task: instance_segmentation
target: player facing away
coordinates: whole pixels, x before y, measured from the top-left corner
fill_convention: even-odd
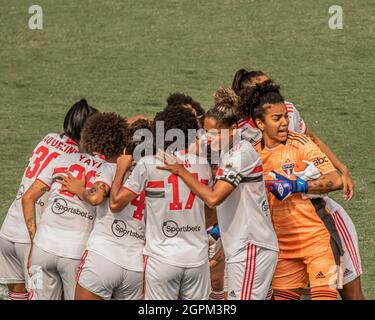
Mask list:
[[[343,281],[343,288],[339,290],[341,298],[345,300],[361,300],[365,299],[362,291],[361,282],[362,269],[359,248],[358,238],[355,226],[349,215],[342,206],[328,196],[325,196],[326,210],[333,213],[335,224],[340,236],[344,251],[343,262],[343,268],[344,272]],[[342,175],[344,199],[350,201],[354,194],[354,183],[347,168],[320,138],[310,131],[298,111],[292,103],[284,101],[288,111],[289,123],[289,131],[294,131],[298,133],[308,135],[318,146]],[[244,69],[241,69],[236,72],[233,81],[232,87],[240,96],[243,89],[267,82],[273,82],[270,78],[261,71],[251,71],[249,72]],[[262,136],[260,130],[256,126],[251,118],[251,115],[245,107],[238,113],[241,119],[238,126],[242,129],[244,138],[254,144],[260,140]],[[303,296],[304,299],[311,296],[308,289]]]
[[[144,220],[145,204],[145,194],[143,193],[135,199],[119,213],[112,213],[109,208],[109,194],[116,171],[116,158],[112,158],[108,163],[104,164],[98,173],[90,190],[85,188],[85,179],[79,180],[68,174],[63,183],[67,190],[77,195],[89,204],[97,207],[97,220],[89,238],[86,249],[82,256],[82,261],[77,274],[77,283],[75,295],[75,300],[108,300],[112,298],[118,300],[138,300],[143,298],[143,284],[144,272],[143,251],[145,243],[145,224]],[[136,120],[129,128],[128,137],[130,140],[138,129],[151,129],[150,122],[145,120]],[[126,147],[127,154],[132,154],[139,142],[131,141]],[[131,172],[130,169],[125,176],[124,183]]]
[[[38,176],[36,180],[22,198],[23,211],[30,238],[33,243],[30,254],[30,266],[29,270],[34,284],[30,299],[51,300],[60,300],[63,294],[65,300],[73,300],[76,283],[76,275],[82,253],[86,246],[86,242],[93,227],[96,215],[96,209],[78,197],[66,191],[59,181],[68,171],[79,180],[85,175],[86,187],[90,188],[96,176],[96,172],[102,168],[105,161],[95,154],[103,155],[106,159],[110,159],[120,154],[123,147],[122,143],[126,138],[126,119],[115,114],[97,113],[88,118],[82,131],[82,138],[80,142],[80,152],[69,155],[63,155],[51,162]],[[38,225],[35,224],[35,205],[38,199],[50,189],[50,197]]]
[[[210,296],[210,300],[224,300],[224,281],[223,277],[225,262],[224,253],[222,247],[219,229],[217,223],[216,213],[213,213],[206,222],[208,227],[207,231],[209,240],[209,260],[211,284],[212,290]],[[196,118],[201,129],[204,125],[205,110],[201,106],[199,102],[195,101],[191,96],[178,92],[174,92],[167,97],[167,106],[176,105],[183,105],[192,111],[196,117]],[[207,158],[210,163],[209,154],[210,149],[206,142],[205,135],[197,135],[196,143],[192,143],[189,147],[189,152],[192,153],[203,156],[203,152],[204,145],[207,150]]]
[[[79,151],[78,145],[80,138],[81,130],[87,118],[92,114],[98,111],[89,105],[85,99],[81,99],[70,108],[65,117],[63,125],[64,133],[49,133],[43,139],[35,148],[29,161],[28,166],[25,171],[16,197],[9,209],[0,231],[0,283],[8,285],[8,295],[10,300],[28,300],[27,285],[28,278],[26,265],[30,247],[30,238],[26,226],[23,214],[21,199],[23,195],[32,184],[40,172],[54,159],[63,154],[73,154]],[[46,206],[49,194],[45,193],[36,203],[35,208],[36,223],[39,222],[40,216]]]
[[[210,293],[210,279],[208,261],[208,241],[206,232],[205,213],[204,203],[192,193],[190,189],[175,175],[156,168],[163,163],[153,155],[148,155],[139,160],[129,177],[123,185],[124,176],[132,164],[132,156],[121,156],[117,163],[117,169],[110,195],[110,207],[113,212],[119,212],[144,192],[146,203],[146,243],[144,252],[145,256],[145,300],[207,300]],[[178,130],[184,137],[176,152],[176,156],[184,162],[188,171],[192,173],[195,178],[208,184],[211,180],[211,171],[206,159],[200,158],[186,151],[189,145],[188,130],[198,130],[198,125],[195,115],[186,107],[180,105],[169,106],[155,115],[154,120],[153,135],[156,142],[164,141],[164,149],[173,147],[172,137],[168,138],[171,129]],[[158,131],[158,126],[162,123],[163,127]]]
[[[249,142],[244,139],[234,143],[234,137],[236,130],[237,118],[233,111],[233,107],[237,102],[237,95],[230,89],[220,88],[215,94],[215,106],[206,113],[204,125],[208,141],[213,150],[221,150],[220,161],[214,185],[211,187],[197,181],[194,177],[180,162],[168,153],[164,153],[166,165],[161,168],[179,176],[190,189],[210,207],[216,207],[217,214],[228,271],[228,299],[255,300],[262,300],[267,298],[278,256],[278,245],[276,235],[271,220],[263,177],[263,167],[258,155]],[[229,141],[224,141],[225,129],[229,134]]]
[[[274,299],[279,300],[299,299],[303,288],[310,284],[313,300],[325,299],[330,300],[336,299],[337,293],[336,288],[340,286],[340,274],[339,269],[343,252],[340,238],[331,215],[325,211],[325,203],[320,199],[311,200],[303,197],[304,193],[319,194],[341,189],[342,185],[341,177],[327,157],[308,137],[288,130],[289,121],[287,108],[279,91],[279,87],[272,84],[263,84],[247,89],[246,101],[241,102],[240,108],[248,108],[254,121],[262,132],[263,138],[255,147],[259,154],[264,166],[264,174],[267,180],[271,174],[275,180],[266,181],[269,191],[269,202],[272,219],[278,238],[280,251],[279,258],[273,281]],[[311,162],[317,162],[322,177],[312,181],[306,181],[294,176],[293,169],[305,160]]]

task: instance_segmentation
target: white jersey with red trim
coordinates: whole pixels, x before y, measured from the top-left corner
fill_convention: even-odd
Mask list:
[[[41,217],[33,243],[43,250],[61,257],[76,259],[80,259],[86,245],[89,236],[93,227],[96,215],[96,209],[71,193],[62,191],[62,186],[57,180],[58,177],[64,175],[66,171],[70,172],[73,176],[80,179],[86,174],[86,187],[90,188],[93,184],[97,172],[105,162],[101,159],[87,154],[79,153],[69,155],[62,155],[58,158],[52,161],[41,173],[37,179],[50,187],[50,196],[46,208]]]
[[[263,176],[263,167],[258,154],[249,142],[245,140],[241,140],[238,144],[221,156],[221,161],[216,176],[216,180],[221,180],[230,183],[235,189],[222,204],[217,207],[217,214],[225,255],[228,262],[238,262],[243,260],[241,253],[246,250],[249,243],[271,250],[278,251],[278,240],[272,224]]]
[[[138,195],[145,190],[146,204],[146,244],[144,253],[164,263],[180,267],[199,267],[208,261],[208,239],[205,226],[205,213],[203,201],[192,192],[179,177],[167,171],[156,169],[164,164],[153,156],[148,156],[143,158],[138,162],[129,178],[125,182],[124,187]],[[175,155],[184,162],[187,169],[201,182],[207,184],[212,183],[211,170],[207,160],[190,153],[179,152]]]
[[[129,270],[143,272],[143,251],[145,244],[145,225],[144,221],[145,197],[145,193],[143,192],[119,213],[112,213],[109,207],[109,199],[97,207],[97,220],[87,243],[87,250],[95,252],[123,268]],[[116,173],[116,164],[106,163],[98,173],[94,183],[101,182],[111,187]],[[125,182],[131,172],[128,172],[125,177]]]
[[[21,199],[23,195],[32,184],[40,172],[54,159],[58,157],[62,154],[71,154],[79,152],[78,145],[72,140],[63,134],[51,133],[46,135],[40,143],[35,148],[29,160],[29,164],[25,171],[16,197],[9,209],[0,231],[0,236],[10,241],[21,243],[31,243],[24,219]],[[40,216],[44,209],[50,193],[46,193],[36,202],[36,221],[39,222]]]
[[[248,120],[240,120],[238,124],[238,128],[241,129],[241,135],[242,139],[246,140],[253,145],[259,141],[262,137],[262,133],[255,125],[251,118]],[[298,111],[292,103],[285,101],[285,104],[287,108],[289,120],[289,124],[288,128],[290,131],[294,131],[301,134],[305,134],[307,128],[305,123]]]

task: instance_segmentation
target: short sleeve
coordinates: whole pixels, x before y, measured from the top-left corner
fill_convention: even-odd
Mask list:
[[[105,184],[109,187],[111,188],[114,179],[116,168],[116,166],[112,164],[105,164],[102,168],[102,169],[97,172],[93,183],[95,184],[96,183],[101,182]]]
[[[144,162],[142,160],[137,163],[132,172],[126,181],[124,182],[123,187],[124,187],[128,189],[132,192],[138,195],[145,189],[145,186],[147,182],[147,170]]]
[[[304,146],[304,148],[301,148],[302,154],[302,159],[299,160],[306,160],[313,163],[319,170],[320,171],[322,175],[332,172],[336,170],[332,163],[329,159],[327,155],[321,151],[319,147],[310,139],[308,137],[308,141]]]
[[[54,159],[39,173],[36,179],[40,181],[50,188],[53,183],[54,175],[55,173],[56,175],[55,168],[57,167],[58,159]]]

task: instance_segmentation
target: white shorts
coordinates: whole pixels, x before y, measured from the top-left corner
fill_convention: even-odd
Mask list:
[[[228,300],[265,300],[270,298],[270,290],[274,273],[278,259],[278,252],[260,247],[249,243],[246,251],[240,254],[243,255],[243,260],[239,262],[227,262],[228,292]]]
[[[359,247],[357,233],[353,222],[348,214],[338,203],[333,200],[329,198],[325,198],[326,202],[326,210],[333,216],[336,227],[341,239],[342,244],[344,252],[343,259],[343,285],[347,284],[355,279],[360,276],[361,276],[362,272],[361,260],[359,252]]]
[[[28,280],[27,263],[28,258],[30,249],[30,244],[20,243],[13,242],[6,239],[0,237],[0,284],[12,284],[23,283],[27,284]]]
[[[145,256],[145,299],[148,300],[208,300],[211,291],[210,284],[210,273],[208,260],[205,264],[198,267],[190,268],[186,268],[174,266],[161,262],[150,256]]]
[[[83,254],[77,275],[77,281],[80,286],[100,297],[106,300],[113,298],[116,300],[139,300],[143,299],[143,284],[144,272],[138,272],[125,269],[93,251],[86,250]]]
[[[63,296],[65,300],[74,300],[76,282],[76,275],[80,261],[79,259],[73,259],[61,257],[55,255],[47,252],[33,245],[31,257],[31,268],[30,266],[32,288],[30,296],[30,300],[61,300]]]

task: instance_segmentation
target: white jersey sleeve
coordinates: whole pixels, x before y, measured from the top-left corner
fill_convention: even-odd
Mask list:
[[[288,128],[290,131],[294,131],[301,134],[305,134],[306,133],[307,127],[304,121],[296,107],[291,103],[286,101],[285,100],[285,104],[286,106],[288,111],[289,121],[289,126]]]
[[[271,250],[278,251],[278,244],[277,237],[272,224],[263,177],[263,167],[258,155],[255,150],[248,141],[243,140],[228,152],[222,156],[216,179],[225,181],[233,185],[235,189],[217,208],[218,221],[220,229],[225,255],[228,262],[240,262],[243,257],[242,253],[247,247],[249,243]]]

